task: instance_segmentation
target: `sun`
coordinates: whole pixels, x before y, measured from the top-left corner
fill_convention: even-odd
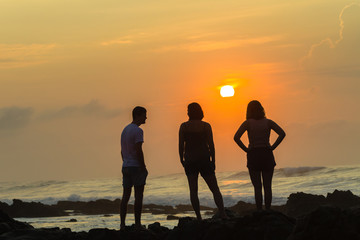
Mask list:
[[[226,86],[222,86],[220,91],[220,95],[223,97],[230,97],[234,96],[234,94],[235,92],[233,87],[229,85],[224,85]]]

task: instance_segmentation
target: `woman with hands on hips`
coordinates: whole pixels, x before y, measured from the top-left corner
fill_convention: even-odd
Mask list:
[[[283,129],[273,121],[266,118],[264,109],[259,101],[254,100],[249,103],[247,107],[246,120],[241,125],[234,136],[234,140],[240,148],[247,153],[247,165],[249,172],[251,181],[254,187],[256,205],[258,210],[262,210],[262,186],[264,189],[264,194],[265,208],[270,210],[272,199],[272,187],[271,187],[274,168],[276,164],[274,158],[273,151],[282,141],[286,135]],[[272,146],[270,143],[270,134],[271,130],[275,131],[278,135],[278,137]],[[241,140],[241,136],[247,131],[249,140],[249,145],[247,148]]]

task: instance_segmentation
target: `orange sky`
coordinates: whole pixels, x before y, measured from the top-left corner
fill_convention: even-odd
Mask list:
[[[52,1],[38,0],[22,1],[2,0],[0,4],[0,129],[0,181],[15,180],[82,179],[120,176],[121,163],[119,141],[122,128],[131,121],[131,109],[138,104],[148,108],[148,121],[143,127],[145,134],[144,152],[150,174],[160,175],[183,171],[178,159],[177,138],[179,124],[187,120],[186,107],[190,102],[197,101],[202,105],[206,120],[212,125],[216,149],[218,171],[238,171],[246,169],[245,155],[232,140],[234,133],[245,118],[246,104],[255,98],[263,103],[268,117],[280,124],[288,135],[275,153],[279,168],[293,166],[322,166],[358,163],[357,145],[360,134],[360,115],[355,104],[359,102],[360,54],[360,1],[337,0],[311,0],[292,2],[282,0],[260,1],[210,0],[171,2],[160,0],[155,2],[141,1],[136,2],[108,0],[99,2],[79,1]],[[226,84],[235,85],[235,96],[231,98],[220,98],[219,87]]]

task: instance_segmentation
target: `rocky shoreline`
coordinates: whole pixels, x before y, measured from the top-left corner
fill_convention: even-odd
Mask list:
[[[340,191],[336,190],[326,196],[301,193],[295,193],[290,195],[286,204],[282,206],[275,206],[272,211],[254,211],[254,204],[239,202],[234,206],[227,209],[230,218],[225,220],[219,219],[216,214],[210,219],[198,221],[188,217],[180,218],[177,227],[169,229],[157,223],[150,224],[146,230],[136,232],[131,226],[122,231],[106,229],[93,229],[88,232],[73,232],[67,228],[35,229],[31,225],[17,221],[7,215],[1,203],[0,220],[0,240],[21,239],[42,239],[46,240],[65,239],[69,240],[126,239],[180,240],[203,239],[272,239],[277,240],[324,239],[355,239],[360,240],[360,197],[354,195],[349,191]],[[172,214],[187,210],[189,206],[172,207],[168,206],[148,205],[147,210],[155,210],[164,214]],[[95,201],[86,206],[97,206],[96,210],[88,210],[89,212],[104,213],[111,210],[109,205],[119,203],[116,201],[103,200],[99,202]],[[17,214],[26,208],[29,214],[31,207],[42,206],[35,203],[16,202],[15,206],[6,206]],[[77,211],[86,204],[82,202],[68,202],[59,205],[73,208]],[[210,207],[208,211],[214,211]],[[44,208],[49,206],[44,204]]]
[[[11,205],[0,201],[0,210],[4,212],[13,218],[22,218],[45,217],[52,217],[76,215],[95,215],[120,214],[120,199],[113,200],[101,199],[94,201],[85,202],[81,201],[60,201],[53,205],[48,205],[38,202],[24,202],[18,199],[14,199]],[[152,204],[144,204],[142,213],[161,214],[172,215],[182,213],[193,210],[191,205],[180,205],[172,206]],[[215,210],[214,208],[203,206],[201,206],[201,210],[205,210],[212,214]],[[133,204],[128,204],[128,213],[133,213]]]
[[[11,205],[0,201],[0,210],[13,218],[40,217],[51,217],[77,215],[94,215],[119,214],[120,199],[113,200],[101,199],[94,201],[85,202],[81,201],[60,201],[53,205],[48,205],[37,202],[24,202],[15,198]],[[322,195],[314,195],[301,192],[290,194],[285,205],[273,206],[273,210],[281,212],[291,217],[297,217],[310,212],[323,205],[330,205],[345,209],[360,205],[360,197],[355,195],[350,191],[342,191],[336,190],[332,193],[328,193],[326,197]],[[143,213],[159,214],[163,214],[171,216],[189,211],[193,211],[191,205],[181,205],[171,206],[152,204],[144,204],[143,209]],[[250,214],[255,208],[254,204],[239,201],[236,205],[228,208],[239,216]],[[209,207],[201,206],[201,210],[206,210],[208,215],[213,215],[216,209]],[[133,213],[133,205],[129,204],[128,209],[128,213]]]

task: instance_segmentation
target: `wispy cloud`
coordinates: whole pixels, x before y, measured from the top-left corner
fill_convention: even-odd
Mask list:
[[[28,44],[30,45],[22,44],[0,44],[0,68],[11,68],[22,67],[35,64],[40,64],[48,61],[48,57],[56,46],[56,44]]]
[[[355,6],[360,7],[360,3],[352,3],[347,5],[341,10],[341,11],[339,15],[339,28],[340,26],[339,32],[339,36],[337,40],[335,40],[335,41],[330,38],[329,37],[322,40],[318,43],[313,44],[310,48],[307,54],[308,55],[306,55],[300,59],[300,66],[302,66],[304,62],[312,57],[315,50],[320,47],[324,45],[326,45],[330,48],[335,48],[343,39],[343,33],[345,26],[343,18],[343,16],[346,10],[350,8]]]
[[[18,106],[0,108],[0,130],[11,130],[18,129],[24,127],[33,122],[40,121],[45,121],[61,119],[70,118],[77,118],[82,117],[91,118],[93,117],[107,119],[116,117],[124,112],[120,109],[110,109],[103,105],[97,100],[92,100],[88,103],[83,105],[74,105],[68,106],[55,110],[46,110],[42,112],[36,112],[33,108],[29,107],[16,107]]]
[[[102,42],[101,45],[106,46],[111,45],[126,44],[130,44],[134,42],[132,40],[116,39],[117,40],[113,40]]]
[[[15,129],[23,127],[27,125],[30,121],[33,114],[33,109],[31,108],[10,107],[9,107],[5,107],[7,108],[0,108],[0,130],[13,129]]]
[[[96,117],[111,118],[119,116],[122,112],[120,109],[108,109],[97,100],[93,100],[88,103],[83,105],[77,105],[67,106],[57,110],[48,110],[40,114],[40,119],[47,120],[51,120],[64,118],[84,116],[91,117],[93,116]]]
[[[142,31],[140,31],[138,32],[124,36],[119,37],[114,39],[112,39],[105,41],[104,41],[99,44],[103,46],[120,45],[126,45],[131,44],[138,43],[142,40],[149,37],[151,34],[146,33]]]
[[[278,36],[266,36],[255,38],[231,39],[233,40],[210,40],[198,41],[190,43],[175,45],[162,47],[158,49],[153,50],[157,52],[178,51],[201,52],[220,50],[246,46],[263,44],[280,40],[283,37],[276,35]]]

